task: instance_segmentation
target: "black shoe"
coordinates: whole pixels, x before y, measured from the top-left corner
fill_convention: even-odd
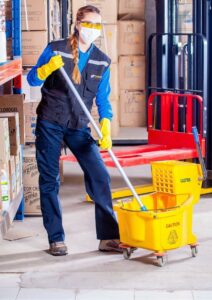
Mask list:
[[[54,256],[63,256],[68,254],[68,250],[67,247],[64,242],[54,242],[50,244],[49,253]]]

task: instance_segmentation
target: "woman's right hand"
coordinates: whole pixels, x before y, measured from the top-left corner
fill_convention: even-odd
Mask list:
[[[37,71],[38,78],[41,80],[44,80],[55,71],[64,66],[64,63],[62,59],[61,55],[54,55],[56,56],[52,56],[48,63],[38,68]]]

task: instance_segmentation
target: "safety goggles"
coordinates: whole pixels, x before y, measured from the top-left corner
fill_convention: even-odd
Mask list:
[[[102,24],[101,23],[97,23],[85,22],[80,22],[81,26],[87,28],[95,29],[100,30],[102,30]]]

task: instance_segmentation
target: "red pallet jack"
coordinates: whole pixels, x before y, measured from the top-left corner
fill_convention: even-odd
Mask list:
[[[198,154],[192,132],[194,111],[194,107],[198,105],[198,110],[199,114],[197,118],[198,122],[197,126],[198,130],[199,143],[203,157],[205,157],[205,139],[203,135],[202,119],[203,113],[203,100],[201,96],[190,94],[182,94],[171,92],[154,92],[149,96],[147,105],[148,119],[148,124],[147,128],[148,132],[148,141],[147,145],[136,146],[128,147],[123,150],[114,151],[114,153],[122,167],[128,167],[149,164],[154,161],[173,160],[186,160],[198,158]],[[184,130],[183,132],[179,130],[179,111],[183,101],[184,108],[186,108]],[[112,192],[113,199],[123,197],[127,197],[132,195],[129,189],[123,189]],[[106,151],[101,151],[102,158],[106,166],[111,167],[115,167],[115,164]],[[138,186],[134,188],[138,194],[148,193],[153,191],[153,187],[149,185],[144,186]],[[160,129],[156,129],[156,111],[158,102],[160,105]],[[65,161],[76,162],[76,158],[72,155],[65,156],[61,156],[61,160]],[[212,193],[212,188],[202,190],[201,194]]]

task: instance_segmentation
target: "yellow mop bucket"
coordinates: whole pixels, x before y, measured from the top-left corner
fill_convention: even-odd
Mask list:
[[[125,202],[121,202],[116,207],[120,233],[120,238],[124,252],[124,257],[129,259],[133,248],[143,248],[155,251],[160,267],[164,264],[164,253],[168,250],[175,249],[186,245],[190,245],[192,249],[192,255],[195,256],[197,252],[197,238],[192,232],[192,226],[193,206],[199,199],[201,187],[201,182],[200,178],[201,170],[199,165],[190,163],[175,161],[166,161],[162,162],[156,162],[152,163],[153,184],[156,192],[142,197],[142,202],[148,210],[142,212],[136,200]]]

